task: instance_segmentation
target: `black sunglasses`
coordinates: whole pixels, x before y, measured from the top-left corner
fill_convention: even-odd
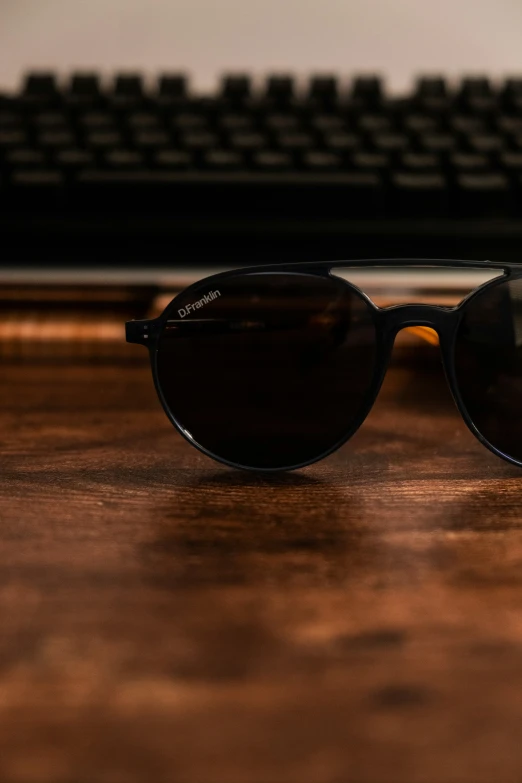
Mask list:
[[[177,295],[157,319],[127,322],[127,341],[149,347],[154,382],[161,402],[170,420],[185,438],[204,453],[230,466],[265,471],[299,468],[326,457],[348,440],[359,428],[372,407],[384,377],[397,331],[409,326],[429,327],[438,333],[445,372],[454,400],[469,429],[491,452],[522,467],[522,265],[488,262],[423,259],[379,259],[358,261],[263,266],[218,274],[201,280]],[[379,308],[357,287],[335,274],[337,269],[387,266],[476,268],[499,272],[498,276],[473,291],[456,307],[411,304]]]

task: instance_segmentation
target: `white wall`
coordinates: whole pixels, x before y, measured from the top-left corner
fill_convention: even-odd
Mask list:
[[[109,71],[115,68],[139,68],[152,73],[161,68],[188,69],[198,86],[207,87],[222,70],[245,69],[261,74],[269,70],[292,70],[302,74],[314,70],[333,70],[346,73],[363,70],[384,71],[392,88],[403,88],[417,71],[442,71],[447,73],[484,72],[501,75],[508,72],[522,72],[522,0],[312,0],[0,0],[0,85],[15,85],[26,67],[57,68],[65,72],[74,67],[94,67]]]

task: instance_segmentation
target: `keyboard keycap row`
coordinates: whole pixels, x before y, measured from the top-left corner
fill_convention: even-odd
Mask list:
[[[210,145],[188,144],[184,147],[159,147],[144,145],[140,148],[112,147],[113,139],[100,138],[86,147],[55,147],[51,145],[38,147],[7,145],[0,156],[0,171],[7,171],[14,167],[29,168],[47,168],[51,166],[64,171],[96,165],[113,169],[145,166],[156,169],[188,169],[193,168],[242,169],[246,172],[256,168],[325,170],[336,171],[351,169],[384,172],[394,168],[416,171],[441,171],[449,174],[470,171],[496,170],[509,172],[522,168],[522,146],[512,150],[456,151],[442,149],[413,151],[389,148],[385,149],[361,149],[356,146],[324,148],[283,145],[271,148],[249,144],[226,147]]]
[[[386,177],[371,171],[349,171],[325,174],[305,172],[273,172],[273,161],[263,169],[247,175],[242,172],[174,172],[139,169],[124,171],[110,171],[97,168],[84,168],[67,177],[54,169],[13,169],[9,175],[0,177],[0,203],[4,212],[15,212],[31,208],[41,213],[65,214],[83,214],[90,211],[121,214],[175,214],[179,217],[199,209],[212,210],[216,217],[233,209],[235,216],[257,213],[276,215],[281,209],[302,218],[308,215],[348,218],[389,216],[460,217],[522,215],[522,175],[519,170],[513,178],[492,171],[462,173],[450,178],[442,172],[391,171]]]
[[[33,147],[43,149],[67,149],[74,147],[89,149],[108,149],[122,147],[140,150],[153,149],[157,150],[173,146],[187,150],[232,149],[237,151],[271,149],[290,151],[321,149],[342,153],[358,150],[386,153],[415,153],[448,154],[458,152],[484,154],[522,150],[522,134],[506,134],[484,133],[452,135],[447,133],[426,133],[408,134],[379,132],[363,134],[344,131],[324,132],[278,132],[246,131],[217,133],[205,130],[198,130],[169,133],[162,131],[136,131],[125,133],[115,129],[91,130],[80,133],[69,130],[54,130],[32,133],[17,129],[0,129],[0,160],[6,150],[22,147]]]
[[[205,130],[224,131],[253,130],[306,132],[319,131],[325,132],[342,131],[366,133],[389,132],[419,133],[438,132],[471,134],[478,133],[495,133],[518,134],[522,132],[522,112],[515,114],[496,113],[490,116],[483,116],[454,112],[432,116],[426,113],[412,112],[409,107],[381,113],[371,113],[355,111],[337,111],[323,112],[300,110],[277,112],[271,111],[268,106],[241,112],[219,111],[217,107],[207,106],[203,109],[196,103],[187,105],[180,111],[130,111],[119,113],[107,110],[68,112],[49,111],[25,112],[0,107],[0,130],[63,131],[73,129],[80,131],[105,129],[182,131],[189,130]]]
[[[21,92],[22,97],[29,101],[51,100],[61,95],[81,102],[96,99],[106,93],[123,102],[139,101],[149,94],[168,99],[178,99],[186,97],[190,93],[189,80],[184,73],[161,74],[151,88],[139,73],[117,73],[108,84],[102,81],[98,73],[76,73],[63,82],[52,72],[39,72],[26,75]],[[261,85],[246,74],[233,74],[223,76],[217,95],[231,102],[242,102],[257,94],[275,102],[288,102],[300,94],[313,101],[324,102],[335,102],[343,95],[349,95],[353,100],[374,105],[385,98],[386,92],[383,80],[377,75],[357,75],[348,82],[333,75],[316,75],[309,78],[303,90],[295,78],[286,74],[270,74]],[[419,77],[412,95],[428,105],[434,106],[452,96],[461,102],[485,109],[497,96],[506,101],[519,101],[522,96],[522,77],[511,77],[495,84],[486,76],[465,77],[457,84],[451,84],[443,76]]]
[[[482,77],[467,78],[455,85],[440,77],[420,78],[410,95],[390,97],[381,78],[361,75],[348,82],[329,76],[314,76],[304,85],[285,75],[272,75],[261,84],[244,75],[226,76],[214,94],[194,95],[184,74],[164,74],[152,85],[136,74],[119,74],[108,84],[94,74],[76,74],[64,81],[51,74],[31,74],[18,94],[0,94],[0,199],[2,212],[35,215],[128,214],[176,216],[238,216],[263,214],[272,216],[385,217],[409,216],[455,218],[485,216],[522,218],[522,77],[497,83]]]

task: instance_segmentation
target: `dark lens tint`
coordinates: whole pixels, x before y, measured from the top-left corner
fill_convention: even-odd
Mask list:
[[[157,378],[167,408],[188,437],[216,457],[243,467],[273,469],[294,467],[319,458],[332,449],[350,433],[364,413],[375,370],[376,336],[372,309],[359,293],[339,279],[288,273],[256,273],[226,278],[179,295],[170,308],[168,320],[160,337],[157,359]]]
[[[499,451],[516,460],[522,461],[522,278],[498,283],[472,299],[467,306],[457,334],[455,350],[455,368],[458,385],[463,402],[475,426],[486,440]]]

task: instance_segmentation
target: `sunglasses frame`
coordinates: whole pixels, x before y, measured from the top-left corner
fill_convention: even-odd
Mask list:
[[[233,269],[202,278],[184,289],[170,302],[159,316],[153,319],[135,320],[126,323],[126,341],[148,347],[154,384],[161,404],[168,418],[181,435],[202,453],[223,464],[236,468],[258,472],[280,472],[301,468],[319,461],[332,454],[351,438],[363,423],[374,405],[387,372],[396,335],[404,328],[415,326],[430,327],[438,333],[442,362],[448,385],[457,408],[469,430],[489,451],[510,463],[522,467],[522,463],[501,451],[488,441],[476,427],[463,402],[458,386],[454,363],[455,343],[459,324],[468,304],[486,290],[522,276],[522,263],[518,264],[496,261],[457,260],[451,259],[380,258],[344,261],[284,263]],[[159,338],[175,307],[178,297],[233,277],[266,273],[302,274],[336,279],[346,285],[366,302],[372,314],[376,329],[376,346],[375,369],[367,400],[350,429],[335,445],[319,456],[298,464],[274,468],[262,468],[247,466],[228,461],[206,449],[189,436],[173,414],[163,394],[158,376],[157,362]],[[403,304],[379,307],[357,285],[331,272],[337,269],[376,268],[377,267],[482,269],[502,273],[471,291],[458,305],[452,307],[427,304]]]

